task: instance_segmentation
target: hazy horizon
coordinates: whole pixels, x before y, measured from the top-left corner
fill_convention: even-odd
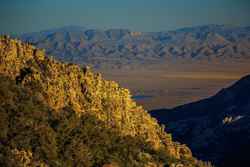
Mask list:
[[[38,0],[34,1],[30,0],[26,0],[25,2],[17,0],[4,0],[0,2],[0,16],[1,20],[0,33],[19,33],[34,32],[72,25],[81,26],[89,28],[102,29],[109,29],[116,28],[129,29],[133,31],[152,32],[174,30],[179,28],[213,24],[225,25],[246,26],[250,26],[250,2],[247,0],[240,0],[236,1],[232,0],[214,0],[206,1],[192,0],[188,1],[180,0],[163,0],[145,1],[139,0],[135,1],[129,0],[125,1],[113,0],[103,1],[91,0],[74,0],[70,1],[62,0],[56,0],[52,1],[46,0]]]

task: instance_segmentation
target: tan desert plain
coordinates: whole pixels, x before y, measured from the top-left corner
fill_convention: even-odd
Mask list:
[[[223,88],[228,87],[243,76],[250,73],[250,60],[230,60],[223,62],[218,62],[214,61],[209,63],[207,62],[196,62],[182,60],[175,63],[167,63],[154,65],[142,68],[111,70],[101,71],[105,78],[109,80],[114,80],[121,84],[121,86],[125,87],[131,90],[133,96],[137,103],[141,105],[148,110],[164,108],[171,108],[180,105],[196,101],[213,95]]]

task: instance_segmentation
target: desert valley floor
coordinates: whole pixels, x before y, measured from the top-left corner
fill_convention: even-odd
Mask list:
[[[234,64],[208,64],[192,65],[192,63],[187,63],[176,65],[174,70],[170,65],[165,69],[161,67],[158,70],[154,68],[152,69],[141,69],[109,71],[109,70],[103,73],[105,79],[117,81],[122,86],[131,90],[132,95],[138,104],[142,105],[145,109],[149,110],[163,108],[171,108],[176,106],[206,98],[216,93],[220,90],[229,86],[243,76],[249,73],[250,69],[248,61],[244,63]]]

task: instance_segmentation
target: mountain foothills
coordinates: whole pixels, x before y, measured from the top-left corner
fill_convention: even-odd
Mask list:
[[[39,48],[44,48],[48,54],[54,55],[58,59],[68,62],[83,64],[90,64],[97,69],[128,68],[130,67],[139,68],[155,65],[157,67],[161,65],[166,66],[166,62],[178,62],[178,60],[204,62],[239,62],[249,61],[250,43],[250,27],[238,27],[219,25],[207,25],[190,28],[185,28],[174,31],[149,33],[139,32],[135,32],[124,29],[111,29],[104,31],[105,30],[88,29],[81,27],[76,27],[72,26],[46,31],[35,33],[31,33],[20,35],[19,38],[25,41],[33,44]]]
[[[164,128],[158,125],[157,121],[133,101],[128,90],[121,88],[116,82],[103,80],[101,75],[92,73],[88,67],[80,67],[73,64],[64,64],[57,61],[50,57],[46,57],[43,51],[33,46],[5,36],[0,38],[0,150],[0,166],[10,167],[15,166],[82,166],[86,167],[90,166],[121,167],[145,166],[150,167],[163,166],[208,167],[212,164],[199,161],[193,157],[189,148],[177,142],[172,141],[171,135],[164,132]]]
[[[249,93],[250,89],[250,75],[244,77],[230,87],[220,91],[214,96],[203,100],[167,110],[156,110],[151,112],[152,116],[158,119],[160,123],[167,124],[167,131],[173,134],[174,139],[187,143],[192,150],[194,155],[202,159],[212,161],[216,166],[222,167],[249,166],[250,162],[249,155],[248,153],[250,148],[250,97]]]

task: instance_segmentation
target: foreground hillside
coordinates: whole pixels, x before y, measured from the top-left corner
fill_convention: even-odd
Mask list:
[[[212,97],[196,102],[178,107],[173,109],[152,111],[151,115],[158,119],[162,123],[167,124],[167,131],[173,134],[174,139],[187,143],[192,150],[194,155],[202,159],[211,161],[219,167],[249,166],[250,162],[249,155],[250,143],[250,75],[244,77],[230,87],[222,90]]]
[[[203,62],[217,63],[220,62],[225,63],[236,62],[241,63],[247,61],[249,62],[250,42],[250,27],[235,27],[219,25],[206,25],[196,27],[180,29],[175,31],[146,33],[140,32],[135,32],[124,29],[114,29],[104,30],[88,29],[81,27],[65,27],[48,31],[44,31],[36,33],[21,34],[20,39],[31,43],[40,48],[44,48],[48,54],[54,55],[58,59],[68,62],[71,62],[81,64],[92,64],[96,69],[129,68],[147,68],[150,66],[161,69],[166,67],[166,63],[175,63],[180,61],[189,62],[195,61],[197,64]]]
[[[210,166],[209,164],[198,161],[192,157],[191,151],[184,145],[172,141],[171,135],[166,133],[149,114],[131,100],[130,95],[128,90],[121,88],[115,82],[103,80],[100,74],[94,74],[87,67],[81,68],[72,64],[63,64],[45,56],[43,51],[22,42],[4,37],[0,37],[0,130],[0,166],[101,166],[105,165],[114,166],[157,166],[182,164],[185,166]]]

